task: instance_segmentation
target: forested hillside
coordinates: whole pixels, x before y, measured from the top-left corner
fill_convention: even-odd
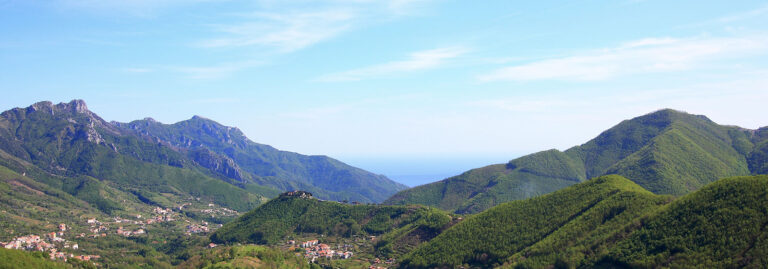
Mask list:
[[[766,138],[766,129],[750,130],[732,126],[719,125],[702,116],[666,109],[621,122],[583,145],[573,147],[565,151],[549,150],[521,157],[504,164],[499,164],[471,170],[460,175],[437,182],[416,187],[397,193],[384,203],[389,204],[423,204],[461,213],[477,213],[503,202],[528,198],[551,192],[583,181],[587,179],[607,174],[618,174],[626,177],[655,194],[684,195],[720,178],[734,176],[764,173],[768,146]]]
[[[631,181],[617,175],[609,175],[590,180],[544,196],[520,201],[507,202],[471,217],[447,230],[431,241],[422,245],[407,255],[399,266],[403,268],[481,267],[526,268],[711,268],[760,267],[766,263],[768,235],[768,204],[768,176],[735,177],[719,180],[673,201],[671,196],[659,196],[644,190]]]
[[[536,267],[546,264],[552,264],[559,258],[574,258],[583,257],[591,245],[604,239],[613,231],[621,228],[636,218],[652,211],[670,200],[666,197],[655,195],[643,189],[632,182],[620,176],[611,175],[597,178],[553,193],[530,199],[505,203],[471,217],[449,229],[431,241],[422,245],[407,255],[401,266],[408,268],[432,268],[445,266],[454,267],[463,265],[488,267],[501,265],[509,258],[522,253],[526,253],[526,262]]]
[[[614,236],[605,244],[610,244],[612,239],[618,241],[597,264],[627,267],[665,267],[676,268],[685,267],[708,268],[762,268],[768,263],[768,175],[727,178],[708,185],[700,190],[680,198],[647,219],[642,220],[640,229],[625,231]]]
[[[345,204],[337,202],[323,201],[310,197],[300,197],[286,193],[257,208],[219,229],[211,236],[211,240],[218,243],[242,243],[275,244],[289,237],[303,233],[329,236],[348,237],[357,236],[380,235],[397,230],[400,236],[405,236],[410,232],[416,229],[432,229],[436,235],[450,224],[454,217],[447,213],[437,209],[431,209],[421,205],[405,206],[358,205]],[[385,242],[395,243],[399,238],[391,238]],[[387,243],[382,243],[382,247]]]

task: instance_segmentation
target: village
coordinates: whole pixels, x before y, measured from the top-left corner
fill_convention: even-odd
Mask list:
[[[58,224],[58,232],[51,232],[46,234],[42,237],[34,234],[25,236],[17,237],[8,242],[0,242],[0,246],[7,249],[11,249],[46,252],[52,260],[59,259],[65,261],[70,258],[73,258],[85,261],[100,258],[98,255],[77,255],[65,251],[65,249],[78,250],[79,246],[77,243],[71,242],[63,238],[67,230],[66,224]]]
[[[348,259],[353,256],[353,252],[347,250],[352,246],[348,245],[339,245],[337,250],[331,249],[329,245],[320,243],[316,238],[312,240],[305,241],[298,244],[295,240],[290,240],[286,243],[290,246],[294,247],[300,247],[304,249],[304,257],[308,259],[310,262],[315,263],[318,258],[336,259]]]
[[[183,215],[181,211],[192,204],[186,203],[172,209],[156,206],[146,213],[152,216],[145,216],[138,214],[115,216],[105,219],[98,219],[94,217],[86,217],[77,222],[69,224],[75,228],[71,227],[64,223],[58,224],[58,231],[42,234],[32,234],[16,237],[7,242],[0,242],[0,247],[10,249],[45,252],[52,260],[59,260],[66,261],[72,258],[87,261],[102,258],[98,255],[81,254],[85,251],[75,240],[85,240],[116,235],[126,237],[136,237],[146,235],[148,228],[161,223],[173,223],[172,227],[178,227],[186,235],[209,233],[222,225],[220,224],[211,225],[206,221],[193,220]],[[239,212],[211,204],[207,207],[196,211],[209,216],[236,216]],[[216,247],[213,243],[210,247]]]
[[[353,242],[321,243],[317,238],[304,241],[288,240],[284,245],[285,249],[292,251],[297,251],[296,255],[305,257],[309,263],[325,263],[331,260],[344,260],[353,258],[354,254],[353,250],[359,248],[359,241],[357,245]],[[395,259],[389,258],[387,259],[358,257],[357,259],[371,264],[369,269],[385,269],[395,264]],[[375,236],[358,237],[357,240],[361,240],[368,244],[376,240]]]

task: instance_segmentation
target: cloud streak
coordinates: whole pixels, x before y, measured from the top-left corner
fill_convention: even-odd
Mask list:
[[[410,54],[407,60],[394,61],[346,71],[324,75],[318,78],[317,81],[328,82],[357,81],[367,79],[385,77],[385,76],[432,69],[441,67],[446,64],[448,60],[458,57],[466,53],[468,50],[462,47],[447,47],[415,52]]]
[[[674,39],[672,38],[651,38],[638,40],[626,43],[614,48],[610,48],[559,58],[537,61],[525,64],[506,67],[478,76],[478,80],[485,82],[494,81],[568,80],[573,81],[592,81],[605,80],[627,75],[647,73],[653,73],[683,71],[695,69],[705,63],[710,63],[716,60],[737,58],[753,54],[764,54],[768,48],[768,39],[764,36],[748,36],[744,37]]]
[[[211,48],[258,46],[274,47],[283,52],[289,52],[301,49],[334,37],[350,28],[352,20],[358,15],[348,10],[326,10],[324,11],[277,13],[257,13],[250,16],[253,20],[229,25],[218,25],[214,27],[217,32],[223,33],[225,37],[210,39],[202,41],[198,45],[202,47]]]
[[[245,61],[243,62],[230,62],[211,65],[199,66],[179,66],[169,67],[168,70],[179,73],[185,74],[188,78],[193,79],[207,80],[224,78],[229,77],[236,73],[246,69],[255,67],[264,63],[256,61]]]
[[[768,4],[766,4],[758,8],[748,11],[719,18],[717,22],[729,22],[738,21],[742,20],[749,19],[765,15],[768,11]]]
[[[126,15],[143,17],[156,15],[160,11],[175,8],[182,6],[188,6],[208,2],[215,2],[224,0],[55,0],[51,2],[59,6],[72,9],[88,11],[103,14],[113,15],[118,14],[122,16]]]
[[[219,36],[205,39],[195,43],[196,46],[206,48],[232,48],[253,47],[272,48],[283,53],[297,51],[328,40],[348,31],[371,24],[402,16],[411,15],[420,3],[430,0],[328,0],[309,3],[286,1],[260,1],[262,7],[255,12],[233,16],[236,21],[211,25],[211,29]]]

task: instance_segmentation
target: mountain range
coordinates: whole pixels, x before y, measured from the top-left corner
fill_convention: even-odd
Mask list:
[[[146,203],[170,207],[177,201],[193,197],[204,202],[210,202],[241,211],[247,211],[282,192],[299,189],[313,191],[317,197],[332,200],[346,200],[367,203],[381,202],[392,194],[407,187],[383,176],[374,174],[325,156],[309,156],[278,150],[270,146],[251,142],[238,128],[228,127],[198,116],[188,120],[169,125],[146,119],[129,123],[107,122],[90,110],[82,100],[74,100],[68,103],[39,102],[28,107],[11,109],[0,114],[0,165],[45,185],[69,194],[107,213],[122,209],[118,197],[132,197]]]
[[[477,213],[504,202],[540,196],[601,175],[614,174],[625,176],[644,188],[656,194],[684,195],[720,178],[726,177],[766,173],[768,156],[768,128],[753,130],[732,126],[718,125],[703,115],[694,115],[670,109],[665,109],[621,122],[584,144],[561,151],[554,149],[531,154],[512,160],[505,164],[498,164],[471,170],[451,178],[401,191],[387,200],[384,204],[422,204],[460,213]]]
[[[753,130],[716,124],[704,116],[666,109],[621,122],[586,143],[563,151],[549,149],[503,163],[475,169],[448,179],[406,190],[404,186],[325,156],[309,156],[283,151],[251,141],[239,130],[199,116],[173,124],[163,124],[148,118],[127,123],[105,122],[78,99],[68,103],[43,102],[1,113],[0,121],[0,242],[32,234],[48,234],[65,224],[69,229],[62,235],[68,243],[78,243],[81,249],[64,251],[100,256],[96,262],[110,267],[191,268],[267,267],[272,268],[366,268],[384,263],[393,268],[759,268],[768,262],[768,175],[768,149],[768,128]],[[66,263],[51,262],[47,253],[0,249],[0,267],[93,268],[93,264],[72,259]],[[328,253],[352,255],[350,259],[326,259]],[[143,229],[139,236],[120,234],[124,227],[128,230]],[[298,248],[302,242],[315,242],[311,249]]]

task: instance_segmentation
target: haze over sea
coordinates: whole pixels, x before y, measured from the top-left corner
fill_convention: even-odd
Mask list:
[[[511,153],[507,155],[469,156],[433,156],[369,157],[341,156],[340,158],[349,164],[376,173],[383,174],[391,179],[407,185],[411,187],[428,183],[440,180],[457,175],[465,171],[491,164],[504,163],[521,155]]]

